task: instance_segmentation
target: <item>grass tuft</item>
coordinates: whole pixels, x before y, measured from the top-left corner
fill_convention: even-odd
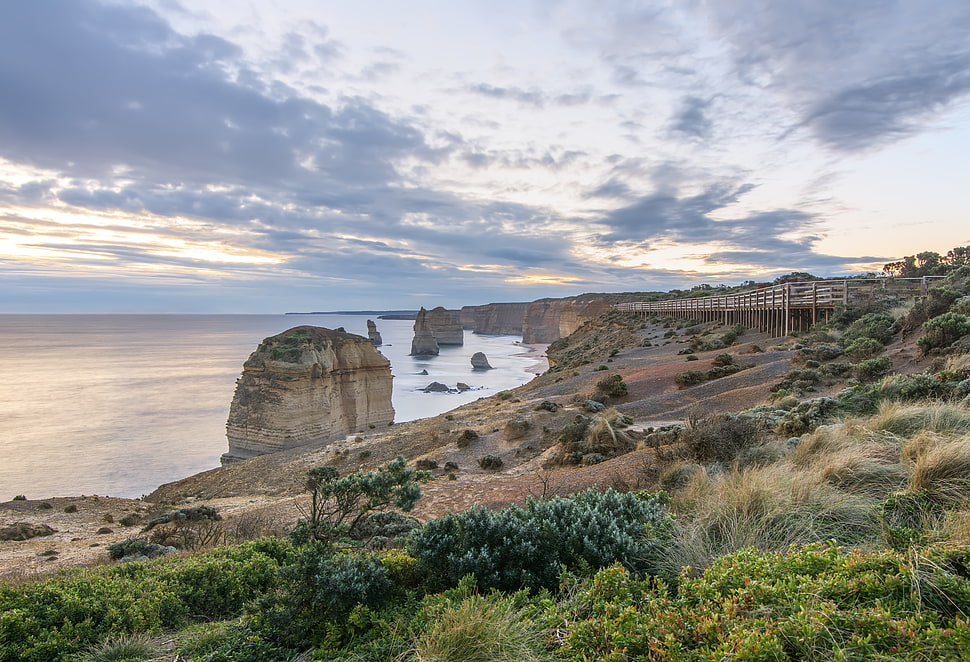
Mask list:
[[[938,445],[919,455],[913,468],[909,483],[910,492],[924,491],[931,500],[937,503],[950,505],[963,503],[970,499],[970,434],[951,442]]]
[[[161,647],[148,633],[137,633],[133,634],[125,634],[110,638],[95,646],[90,647],[77,657],[78,662],[141,662],[158,656],[163,652]]]
[[[419,635],[413,650],[413,659],[417,662],[541,662],[551,659],[544,651],[544,638],[536,626],[512,605],[509,599],[499,594],[468,596],[458,603],[445,607],[427,630]]]

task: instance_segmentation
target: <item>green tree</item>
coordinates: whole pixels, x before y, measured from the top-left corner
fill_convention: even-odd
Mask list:
[[[310,507],[305,519],[297,524],[296,539],[311,539],[331,541],[340,536],[350,533],[368,514],[396,508],[404,512],[410,512],[421,496],[420,484],[431,479],[430,472],[417,470],[408,466],[404,456],[399,456],[385,466],[371,471],[361,471],[342,477],[334,467],[329,466],[317,467],[309,470],[305,486],[311,497]]]

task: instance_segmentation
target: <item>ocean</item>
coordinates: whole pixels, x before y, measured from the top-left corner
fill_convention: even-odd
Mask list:
[[[43,315],[0,315],[0,502],[21,494],[31,499],[93,494],[135,498],[150,492],[159,485],[219,466],[219,457],[226,450],[225,423],[241,366],[262,339],[302,324],[344,329],[366,337],[366,315]],[[412,320],[375,320],[385,343],[379,350],[390,360],[394,377],[392,398],[396,423],[436,415],[476,399],[523,384],[546,367],[542,354],[520,345],[516,336],[479,336],[466,331],[463,347],[443,347],[438,357],[408,357],[413,330]],[[461,380],[474,388],[464,393],[425,393],[420,390],[434,380],[452,387]],[[473,373],[469,357],[479,350],[486,354],[494,370]]]

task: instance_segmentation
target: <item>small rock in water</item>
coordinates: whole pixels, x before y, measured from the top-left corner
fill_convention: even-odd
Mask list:
[[[492,367],[489,363],[486,355],[482,352],[477,352],[471,356],[471,364],[474,369],[482,370],[487,369],[492,369]]]
[[[462,382],[458,382],[456,385],[457,390],[462,391],[464,391],[471,390],[471,386],[467,384]]]
[[[434,392],[447,392],[450,390],[448,386],[439,382],[433,382],[422,390],[427,393]]]
[[[429,374],[427,370],[428,369],[424,369],[420,372],[416,374],[421,375],[425,375],[425,376]]]

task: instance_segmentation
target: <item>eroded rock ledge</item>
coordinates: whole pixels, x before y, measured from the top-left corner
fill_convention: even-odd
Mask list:
[[[238,380],[227,423],[228,452],[221,457],[223,464],[308,444],[331,440],[363,427],[390,424],[395,414],[391,402],[392,380],[389,362],[367,338],[319,327],[299,326],[264,340],[244,364],[242,376]]]

